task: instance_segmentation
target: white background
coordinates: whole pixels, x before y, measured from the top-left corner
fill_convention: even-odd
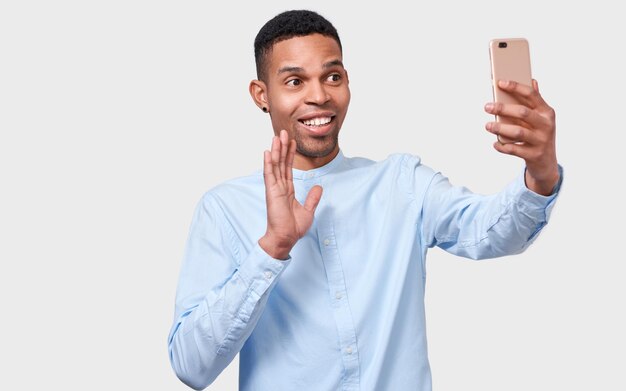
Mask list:
[[[194,208],[202,193],[220,182],[259,169],[272,133],[269,120],[252,102],[246,88],[254,76],[253,39],[264,22],[285,9],[315,9],[336,25],[342,39],[353,99],[339,140],[346,155],[382,159],[394,152],[412,152],[457,183],[484,194],[497,191],[522,170],[521,162],[492,150],[493,136],[484,131],[484,123],[492,119],[481,108],[491,98],[488,40],[498,37],[526,37],[530,42],[533,72],[545,98],[557,111],[558,157],[566,172],[563,189],[549,225],[527,253],[505,259],[477,262],[452,257],[437,248],[429,253],[426,303],[430,354],[435,390],[625,390],[625,355],[624,202],[618,183],[623,181],[625,59],[623,14],[607,0],[581,3],[533,1],[412,2],[411,6],[390,0],[372,5],[331,1],[220,2],[128,1],[3,1],[0,6],[0,326],[2,360],[0,389],[185,390],[169,366],[166,340],[173,317],[174,296],[184,244]],[[208,390],[236,390],[236,359]]]

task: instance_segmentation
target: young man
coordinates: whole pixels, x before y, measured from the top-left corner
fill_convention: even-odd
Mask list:
[[[543,100],[536,87],[503,82],[498,86],[519,97],[520,105],[487,104],[486,112],[514,119],[515,125],[486,124],[487,130],[518,143],[494,144],[496,151],[521,157],[526,162],[525,172],[500,193],[485,197],[451,185],[445,177],[422,164],[417,156],[393,155],[381,162],[343,156],[337,138],[350,101],[347,73],[343,66],[341,44],[335,28],[324,18],[310,11],[289,11],[272,18],[259,32],[254,43],[258,78],[250,83],[250,93],[257,107],[269,114],[275,134],[270,151],[265,151],[263,172],[227,182],[205,193],[196,210],[181,271],[174,322],[169,338],[170,363],[181,380],[195,389],[205,388],[240,353],[240,390],[431,390],[431,377],[427,355],[424,302],[425,260],[428,247],[438,246],[457,255],[478,259],[514,254],[525,250],[546,223],[562,177],[555,155],[555,113]]]

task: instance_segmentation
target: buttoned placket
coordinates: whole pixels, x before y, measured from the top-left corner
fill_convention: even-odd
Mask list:
[[[359,390],[360,369],[356,336],[356,332],[348,300],[343,268],[339,257],[333,223],[332,208],[325,208],[324,213],[316,213],[316,221],[313,227],[315,229],[329,289],[330,301],[338,333],[340,353],[344,368],[342,390]],[[307,193],[315,185],[323,185],[315,173],[305,173],[304,178],[304,187]],[[328,194],[326,194],[325,203],[328,202]]]

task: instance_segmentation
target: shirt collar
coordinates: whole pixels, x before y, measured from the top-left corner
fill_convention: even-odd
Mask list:
[[[335,158],[325,165],[317,168],[305,171],[293,168],[292,171],[294,179],[310,179],[322,176],[333,171],[336,167],[340,165],[344,158],[344,155],[340,149]]]

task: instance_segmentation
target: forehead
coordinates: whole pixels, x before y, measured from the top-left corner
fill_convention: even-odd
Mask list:
[[[342,60],[341,50],[338,44],[333,38],[324,36],[320,34],[312,34],[307,36],[295,37],[274,44],[268,58],[268,69],[270,75],[275,75],[278,69],[287,66],[301,67],[307,70],[313,70],[320,67],[327,62],[335,60]]]

